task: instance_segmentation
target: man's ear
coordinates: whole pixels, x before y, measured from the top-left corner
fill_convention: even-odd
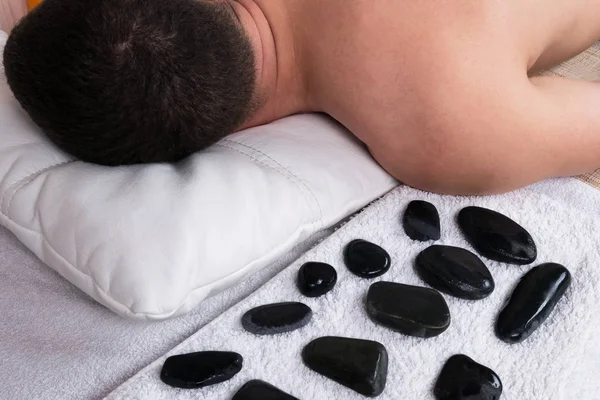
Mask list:
[[[0,0],[0,30],[8,33],[21,18],[27,13],[28,9],[28,4],[26,0]]]

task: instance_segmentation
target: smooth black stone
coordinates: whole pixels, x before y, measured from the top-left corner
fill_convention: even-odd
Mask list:
[[[467,207],[459,212],[458,223],[464,235],[478,253],[492,260],[514,264],[523,265],[533,263],[537,257],[537,249],[532,237],[524,228],[509,218],[495,211],[478,207]]]
[[[446,302],[441,294],[433,289],[389,282],[376,282],[370,286],[367,296],[366,303],[367,312],[373,321],[404,334],[412,336],[427,338],[436,336],[444,332],[449,326],[451,321],[450,312]]]
[[[286,393],[266,382],[259,380],[251,380],[244,385],[234,396],[232,400],[298,400],[297,398]]]
[[[241,355],[234,352],[204,351],[173,356],[167,358],[162,368],[160,377],[163,382],[173,387],[189,389],[205,387],[226,381],[230,379],[234,376],[242,369],[243,359]]]
[[[434,245],[421,252],[417,257],[415,267],[418,274],[427,284],[438,290],[459,298],[474,300],[484,298],[493,292],[495,286],[493,278],[489,270],[477,255],[465,249],[449,246]]]
[[[344,260],[346,265],[351,272],[360,277],[367,278],[374,278],[382,275],[389,270],[391,263],[391,259],[388,253],[382,247],[367,241],[361,239],[357,239],[350,242],[346,247],[344,251]]]
[[[299,290],[302,294],[308,297],[318,297],[323,295],[333,289],[337,281],[337,271],[330,265],[325,263],[315,262],[307,262],[299,269],[297,282]]]
[[[243,315],[242,320],[242,326],[249,332],[259,335],[268,335],[289,332],[303,327],[308,324],[312,317],[312,310],[306,304],[295,302],[285,302],[260,306],[250,310]]]
[[[376,397],[384,391],[387,377],[388,363],[388,353],[382,344],[373,341],[338,337],[321,337],[310,342],[302,351],[302,358],[307,367],[365,396]]]
[[[546,319],[550,314],[569,286],[571,281],[571,274],[564,266],[553,263],[547,263],[533,268],[522,277],[498,317],[495,328],[496,336],[507,343],[516,343],[521,342],[531,335]]]
[[[448,359],[441,372],[434,387],[434,394],[437,400],[498,400],[502,393],[502,382],[496,373],[487,367],[477,363],[470,358],[464,355],[454,355]]]
[[[428,202],[419,200],[410,202],[403,216],[403,226],[406,233],[411,239],[421,241],[437,240],[441,238],[440,225],[440,219],[438,211],[434,205]]]

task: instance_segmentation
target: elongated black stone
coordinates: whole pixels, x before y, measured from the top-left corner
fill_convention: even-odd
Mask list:
[[[318,297],[323,295],[333,289],[337,281],[337,272],[331,265],[319,262],[307,262],[299,269],[297,283],[298,281],[298,287],[302,294],[308,297]]]
[[[464,355],[454,355],[448,359],[441,372],[436,382],[434,389],[434,394],[437,400],[498,400],[502,393],[502,382],[496,373],[489,368],[477,363],[470,358]]]
[[[259,335],[267,335],[288,332],[304,327],[312,319],[312,310],[306,304],[295,302],[285,302],[260,306],[250,310],[243,315],[242,320],[242,326],[249,332]]]
[[[497,318],[495,330],[497,337],[508,343],[516,343],[521,342],[530,336],[546,319],[550,314],[569,286],[571,281],[571,274],[563,265],[552,263],[547,263],[533,268],[522,277]]]
[[[206,351],[172,356],[166,359],[162,369],[160,377],[163,382],[173,387],[189,389],[205,387],[226,381],[230,379],[234,376],[242,369],[243,361],[242,356],[234,352]]]
[[[440,219],[439,214],[435,206],[427,201],[415,200],[408,205],[403,216],[403,226],[406,233],[411,239],[420,241],[439,240],[441,235],[440,228]]]
[[[357,239],[350,242],[346,247],[344,251],[344,261],[349,270],[356,275],[365,278],[374,278],[380,276],[388,271],[391,263],[391,259],[388,253],[381,247],[373,243],[361,239]]]
[[[449,309],[442,295],[433,289],[388,282],[376,282],[370,286],[367,296],[366,305],[367,312],[373,321],[404,334],[412,336],[428,338],[441,334],[449,327],[451,318]]]
[[[495,286],[493,278],[489,270],[477,255],[465,249],[449,246],[434,245],[424,250],[417,256],[415,265],[418,275],[428,284],[434,288],[448,294],[465,299],[481,299],[486,297],[493,291]]]
[[[458,223],[464,235],[478,253],[492,260],[520,265],[531,264],[537,257],[537,249],[532,237],[524,228],[509,218],[495,211],[478,207],[466,207],[458,214]]]
[[[303,349],[302,356],[304,363],[313,370],[365,396],[376,397],[384,391],[387,377],[388,363],[388,357],[386,349],[382,344],[373,341],[338,337],[322,337],[312,341]]]
[[[274,386],[266,382],[259,380],[251,380],[244,385],[234,396],[232,400],[298,400],[297,398],[286,393]]]

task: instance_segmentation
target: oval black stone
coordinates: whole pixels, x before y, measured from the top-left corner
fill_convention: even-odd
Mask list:
[[[412,336],[427,338],[436,336],[444,332],[449,326],[451,321],[450,312],[446,302],[441,294],[433,289],[389,282],[376,282],[370,286],[367,296],[366,303],[367,312],[373,321],[404,334]]]
[[[547,263],[533,268],[522,277],[498,317],[495,328],[496,336],[507,343],[516,343],[521,342],[531,335],[546,319],[550,314],[569,286],[571,281],[571,274],[563,265],[552,263]]]
[[[234,376],[242,369],[243,359],[241,355],[234,352],[205,351],[178,355],[168,357],[162,368],[160,377],[163,382],[173,387],[189,389],[205,387],[226,381],[230,379]]]
[[[443,292],[460,298],[473,300],[485,298],[493,291],[495,286],[493,278],[489,270],[477,255],[465,249],[449,246],[434,245],[421,252],[417,257],[415,266],[418,274],[425,282],[434,288]]]
[[[495,211],[479,207],[467,207],[459,212],[458,223],[464,235],[478,253],[492,260],[520,265],[531,264],[537,257],[537,249],[532,237],[524,228],[509,218]]]
[[[477,363],[470,358],[464,355],[454,355],[447,360],[438,378],[434,388],[434,394],[437,400],[498,400],[502,393],[502,382],[496,373],[487,367]]]
[[[249,332],[259,335],[268,335],[289,332],[301,328],[308,324],[312,317],[312,310],[307,305],[297,302],[285,302],[260,306],[250,310],[243,315],[242,320],[242,326]]]
[[[441,238],[440,225],[440,219],[438,211],[434,205],[428,202],[419,200],[410,202],[403,216],[403,226],[406,233],[411,239],[421,241],[437,240]]]
[[[387,377],[388,363],[388,353],[382,344],[373,341],[338,337],[321,337],[310,342],[302,351],[302,358],[307,367],[365,396],[376,397],[384,391]]]
[[[367,241],[361,239],[357,239],[349,242],[344,251],[344,261],[349,270],[357,276],[365,278],[374,278],[382,275],[388,271],[391,263],[391,259],[388,253],[382,247]]]
[[[244,385],[234,396],[232,400],[298,400],[297,398],[286,393],[266,382],[259,380],[251,380]]]
[[[308,262],[301,266],[298,273],[298,287],[301,293],[308,297],[318,297],[323,295],[333,289],[337,281],[337,271],[330,265],[325,263],[315,262]]]

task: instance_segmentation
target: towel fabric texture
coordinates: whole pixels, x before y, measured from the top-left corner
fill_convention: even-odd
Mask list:
[[[364,399],[360,395],[311,371],[302,364],[300,355],[303,347],[314,338],[331,335],[375,340],[385,345],[389,353],[389,370],[387,386],[380,399],[432,399],[432,387],[446,359],[454,354],[463,353],[496,371],[504,383],[503,400],[595,400],[600,398],[600,347],[597,342],[600,335],[600,289],[600,192],[574,179],[560,179],[542,183],[508,194],[490,197],[453,197],[428,194],[405,187],[398,188],[368,208],[249,297],[200,330],[166,355],[157,360],[111,394],[108,399],[229,399],[248,380],[262,378],[301,399]],[[424,286],[412,268],[416,255],[431,244],[412,241],[404,234],[400,221],[404,208],[413,199],[429,200],[439,208],[442,225],[442,239],[437,243],[463,247],[473,251],[461,234],[454,218],[464,206],[476,205],[496,210],[514,219],[531,233],[538,247],[538,260],[531,266],[508,265],[482,258],[494,276],[497,288],[487,299],[476,301],[467,301],[445,296],[452,315],[451,327],[438,337],[427,339],[408,337],[375,324],[367,317],[364,304],[366,292],[373,282],[383,280]],[[534,334],[521,344],[508,345],[495,337],[493,327],[496,316],[517,282],[529,269],[544,262],[556,262],[565,265],[573,275],[572,285],[549,318]],[[245,358],[243,370],[228,382],[198,390],[181,390],[171,388],[160,381],[159,373],[166,356],[203,350],[223,350],[240,352]],[[245,332],[240,323],[241,317],[249,308],[280,301],[302,301],[314,310],[313,320],[304,328],[290,333],[273,336],[258,336]],[[351,274],[343,264],[342,250],[350,240],[362,238],[383,246],[391,255],[393,262],[389,272],[375,280],[361,279]],[[335,290],[320,298],[306,298],[299,293],[295,285],[298,268],[307,261],[329,262],[338,270],[339,278]]]

